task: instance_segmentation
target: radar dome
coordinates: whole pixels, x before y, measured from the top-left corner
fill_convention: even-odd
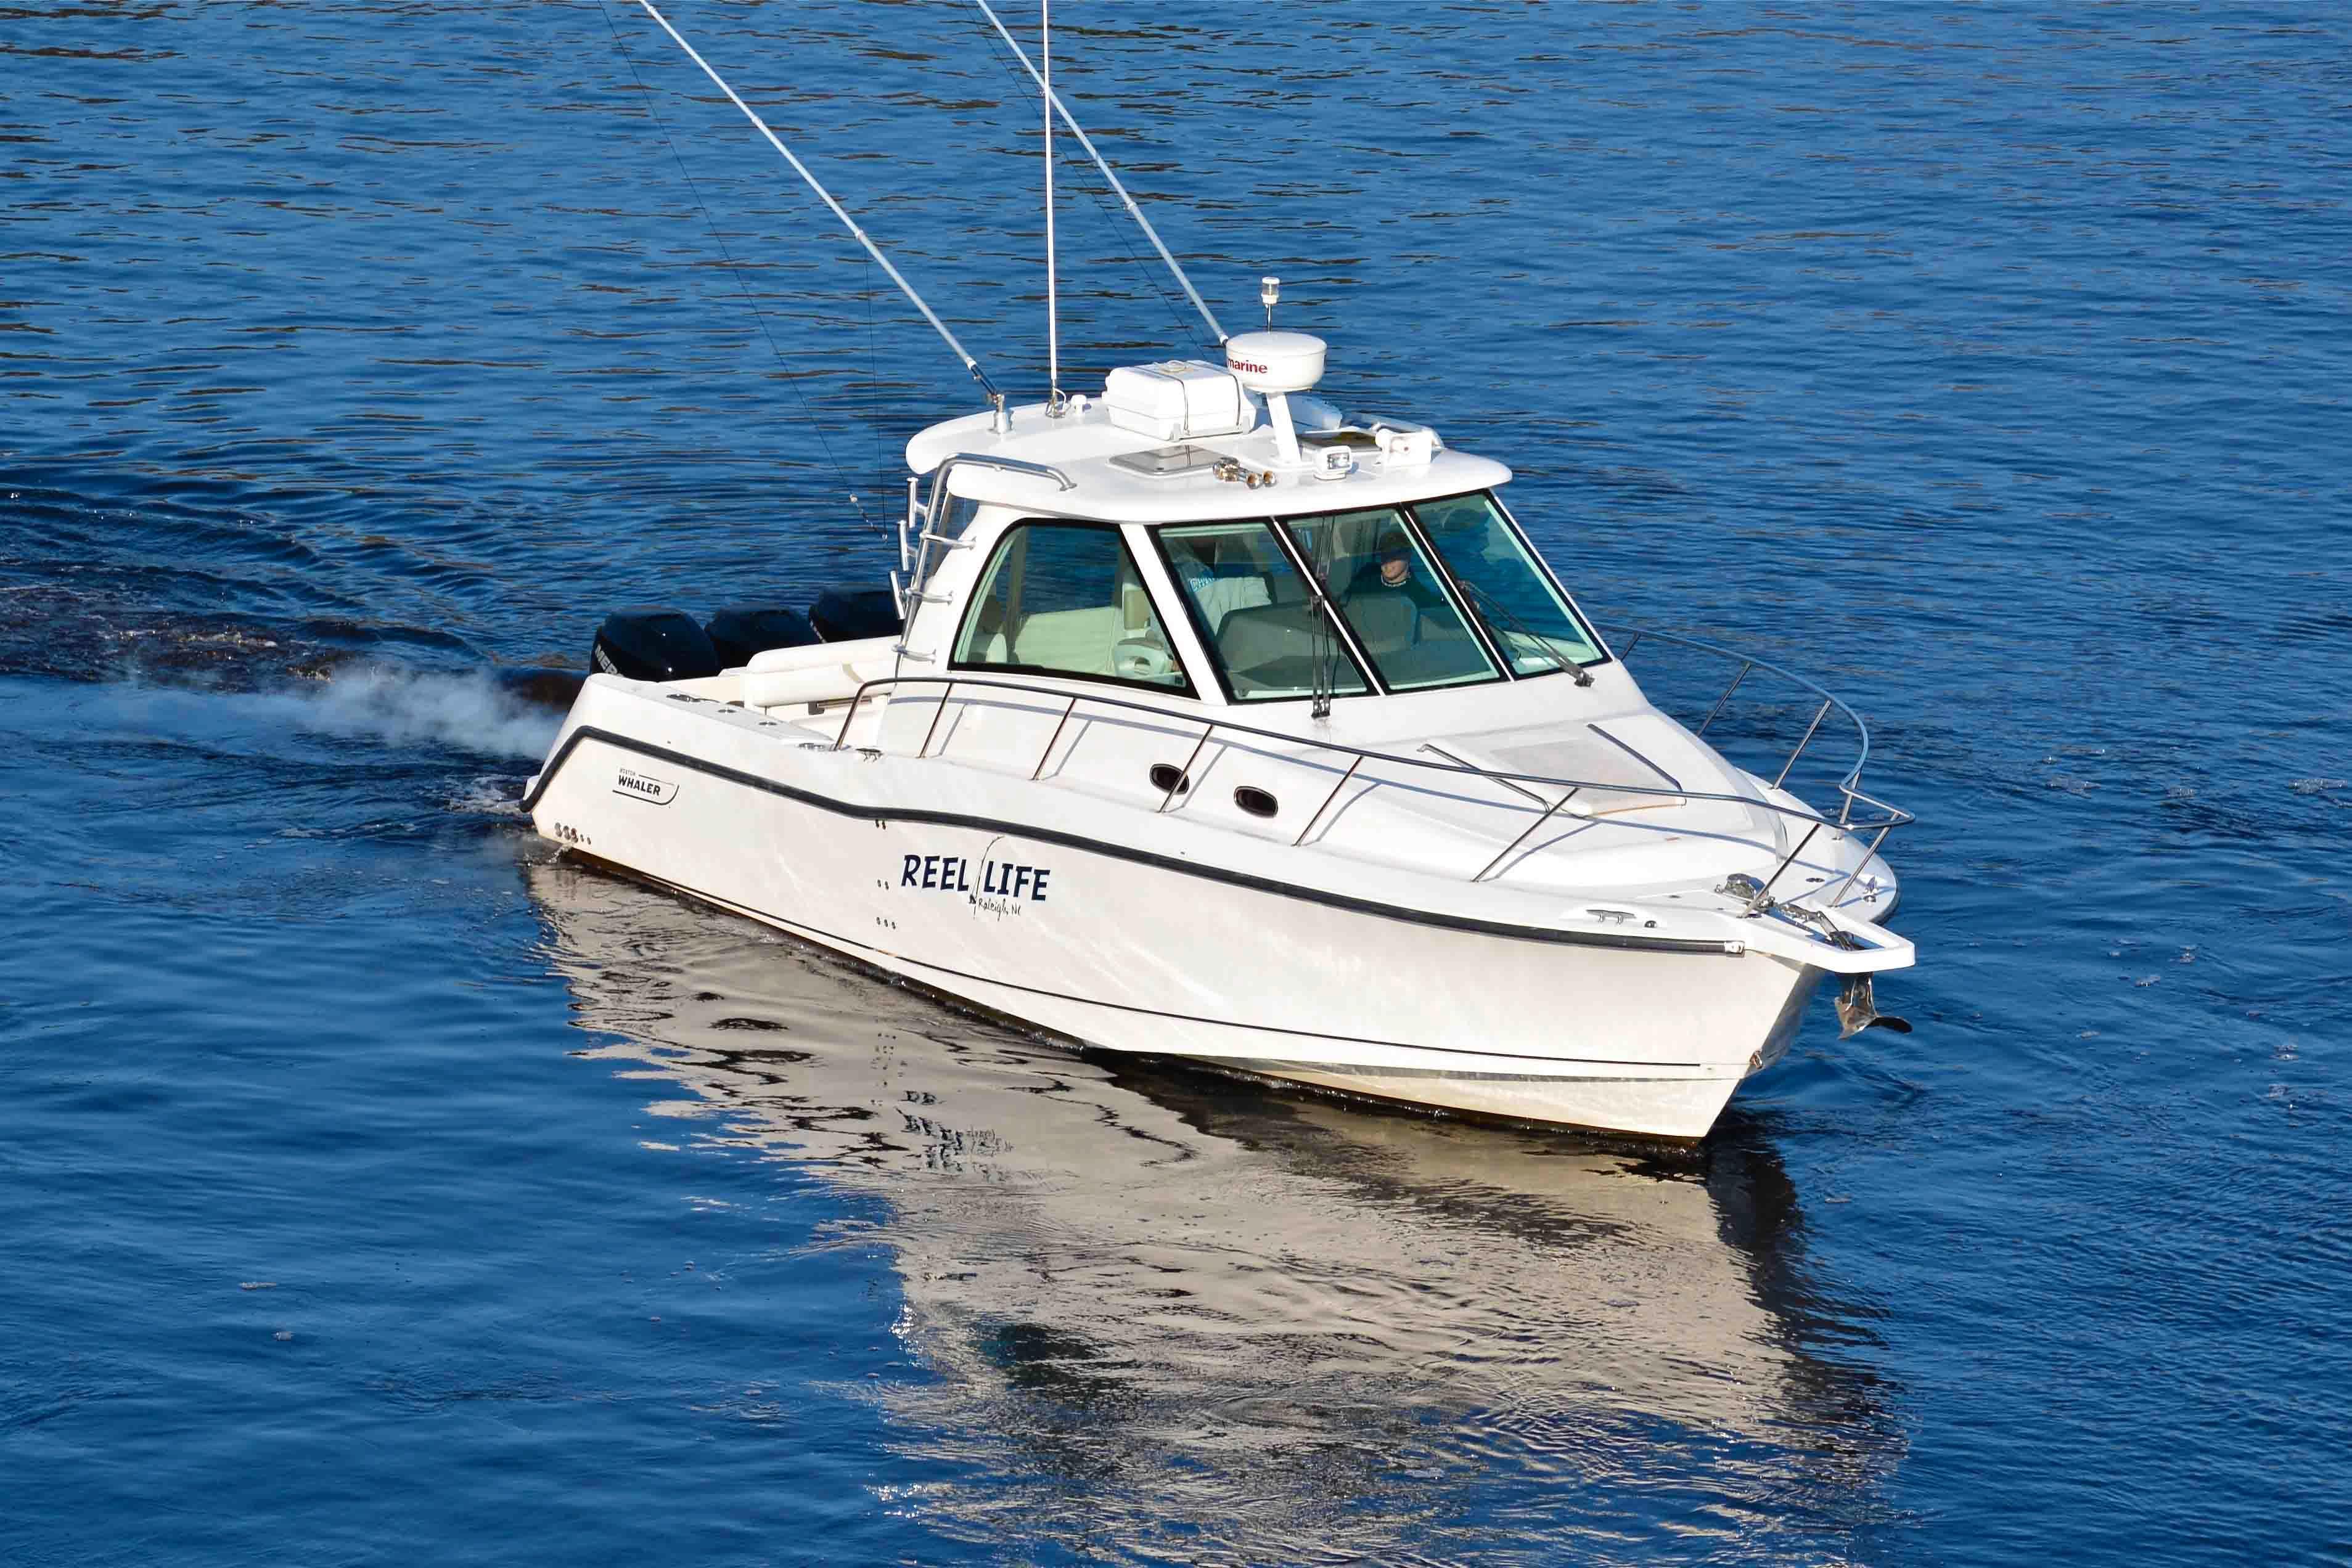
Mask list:
[[[1318,382],[1324,368],[1327,345],[1324,340],[1308,334],[1278,330],[1247,332],[1228,339],[1224,346],[1226,368],[1250,391],[1265,394],[1284,394],[1309,390]]]

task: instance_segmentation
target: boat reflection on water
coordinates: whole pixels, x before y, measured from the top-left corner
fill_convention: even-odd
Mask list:
[[[695,1119],[702,1138],[790,1161],[850,1194],[885,1200],[892,1218],[855,1243],[888,1247],[904,1290],[899,1335],[933,1376],[893,1385],[884,1397],[908,1448],[952,1476],[905,1505],[934,1527],[986,1540],[1007,1530],[1110,1553],[1179,1542],[1255,1559],[1388,1553],[1435,1538],[1475,1538],[1504,1552],[1545,1542],[1601,1556],[1649,1536],[1736,1538],[1746,1555],[1808,1555],[1871,1517],[1902,1438],[1866,1354],[1865,1315],[1811,1285],[1791,1186],[1753,1126],[1728,1122],[1696,1163],[1664,1167],[1545,1134],[1392,1114],[1127,1061],[1101,1062],[974,1019],[745,922],[561,859],[526,868],[583,1028],[606,1038],[583,1054],[655,1070],[692,1092],[652,1109]]]

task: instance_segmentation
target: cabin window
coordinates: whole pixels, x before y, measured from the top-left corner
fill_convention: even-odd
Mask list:
[[[1500,673],[1466,622],[1439,571],[1426,556],[1399,511],[1386,507],[1285,520],[1287,528],[1386,685],[1394,691],[1413,690],[1500,679]]]
[[[1491,496],[1479,493],[1413,504],[1415,519],[1486,627],[1493,641],[1520,676],[1553,673],[1568,663],[1587,664],[1602,658],[1597,641],[1535,562]]]
[[[1173,650],[1120,533],[1111,525],[1023,523],[1007,531],[981,579],[956,644],[951,666],[1137,683],[1190,694],[1192,688]]]
[[[1370,689],[1340,637],[1311,602],[1306,585],[1267,522],[1247,521],[1168,528],[1155,531],[1172,576],[1180,586],[1202,642],[1214,651],[1234,701],[1292,699],[1312,696],[1321,680],[1334,695],[1360,695]]]

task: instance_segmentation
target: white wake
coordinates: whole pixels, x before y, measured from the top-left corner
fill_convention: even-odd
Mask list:
[[[418,672],[372,664],[345,667],[316,693],[287,699],[294,720],[305,728],[331,736],[374,739],[396,746],[435,744],[486,756],[534,760],[544,756],[560,728],[560,716],[521,700],[485,675]]]

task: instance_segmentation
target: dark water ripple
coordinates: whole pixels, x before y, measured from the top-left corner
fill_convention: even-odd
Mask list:
[[[738,924],[552,862],[508,809],[551,727],[487,673],[572,662],[609,605],[786,596],[880,573],[905,435],[971,400],[959,371],[698,76],[619,5],[0,5],[0,843],[16,902],[0,999],[0,1560],[24,1563],[329,1562],[2340,1562],[2352,1555],[2352,1488],[2343,1479],[2352,833],[2352,286],[2345,17],[2286,5],[1216,9],[1070,8],[1059,83],[1236,328],[1265,270],[1286,277],[1284,321],[1327,334],[1344,401],[1415,412],[1517,468],[1514,503],[1598,613],[1749,643],[1852,695],[1874,723],[1874,786],[1922,815],[1900,852],[1923,967],[1887,988],[1919,1031],[1840,1044],[1825,1014],[1695,1163],[1670,1164],[1083,1061],[925,1004]],[[1034,392],[1043,312],[1031,103],[971,11],[843,0],[793,7],[678,0],[678,21],[810,156],[997,374]],[[1064,337],[1077,383],[1199,337],[1091,175],[1066,166]],[[1809,709],[1761,684],[1726,744],[1785,748]],[[1650,647],[1636,661],[1663,700],[1704,712],[1709,672]]]

